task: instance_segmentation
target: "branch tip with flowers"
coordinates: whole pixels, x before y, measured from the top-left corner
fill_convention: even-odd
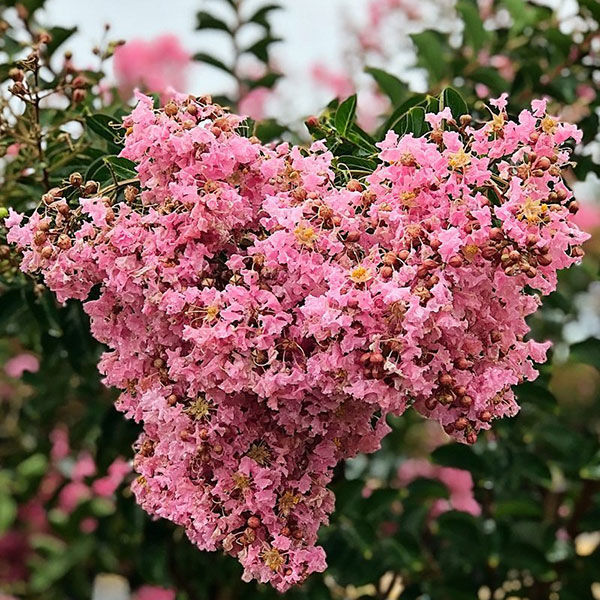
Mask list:
[[[437,113],[414,105],[379,143],[355,125],[356,98],[350,98],[308,125],[322,137],[306,149],[284,143],[270,146],[239,134],[242,118],[205,99],[176,94],[162,109],[140,94],[136,108],[122,121],[127,133],[119,159],[131,161],[137,175],[102,188],[73,174],[69,187],[51,191],[30,218],[10,210],[8,240],[23,251],[22,269],[42,275],[61,303],[72,297],[83,301],[95,337],[109,347],[99,364],[108,384],[123,390],[116,407],[144,426],[134,463],[139,476],[133,488],[142,507],[182,525],[192,541],[205,550],[221,549],[241,560],[246,578],[269,582],[282,592],[325,566],[325,557],[316,533],[334,507],[328,485],[336,464],[361,452],[374,452],[389,429],[385,417],[411,409],[440,422],[448,434],[469,444],[496,419],[518,412],[511,385],[537,376],[532,362],[544,362],[549,344],[524,339],[529,330],[524,318],[539,307],[539,295],[554,291],[557,271],[580,261],[585,235],[570,220],[576,208],[562,175],[570,160],[569,143],[581,139],[577,129],[546,114],[546,102],[536,101],[513,122],[506,113],[507,95],[490,102],[490,119],[479,123],[463,113],[458,97],[445,92],[437,100]],[[100,295],[88,300],[92,288]]]

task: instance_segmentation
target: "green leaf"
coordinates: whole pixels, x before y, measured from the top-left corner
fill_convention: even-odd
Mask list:
[[[281,138],[282,134],[286,132],[287,128],[273,119],[268,119],[256,124],[254,128],[254,133],[264,144]]]
[[[48,32],[51,36],[51,41],[47,45],[46,53],[48,57],[51,57],[56,50],[75,33],[77,32],[77,27],[68,28],[58,27],[54,27],[48,30]]]
[[[271,12],[282,9],[281,5],[273,4],[269,4],[258,9],[252,16],[247,19],[247,23],[248,22],[256,23],[268,29],[270,28],[270,24],[268,18]]]
[[[7,495],[0,495],[0,534],[5,533],[11,526],[17,514],[17,505],[13,498]]]
[[[86,116],[85,120],[88,128],[101,138],[105,140],[119,151],[123,145],[117,138],[119,129],[122,129],[121,123],[117,121],[114,117],[101,113],[97,113],[92,115]]]
[[[14,63],[10,62],[3,62],[0,66],[0,83],[3,82],[7,80],[9,76],[9,72],[14,65]]]
[[[540,518],[543,514],[543,508],[534,498],[526,497],[519,498],[512,498],[505,500],[496,501],[494,514],[496,518],[514,517],[523,518]]]
[[[335,127],[338,133],[343,136],[346,134],[351,124],[354,120],[356,113],[357,99],[357,95],[354,94],[342,102],[339,106],[335,114]]]
[[[466,102],[458,91],[451,87],[446,87],[442,93],[441,98],[444,107],[450,107],[453,116],[457,121],[460,116],[470,113]]]
[[[425,120],[425,109],[422,107],[413,107],[408,113],[408,124],[407,131],[413,133],[415,137],[420,137],[429,128]]]
[[[103,157],[99,157],[91,163],[85,173],[84,179],[87,181],[91,180],[99,182],[101,186],[111,180],[111,175],[106,163]]]
[[[422,477],[418,477],[407,486],[410,500],[415,501],[421,501],[429,499],[449,498],[449,493],[448,488],[441,481]]]
[[[373,155],[378,153],[378,149],[375,145],[375,140],[367,133],[355,123],[352,122],[347,133],[347,138],[359,147],[363,151]]]
[[[372,173],[377,166],[376,160],[350,155],[344,155],[337,158],[338,164],[347,166],[352,173],[367,174]]]
[[[281,73],[274,72],[270,72],[257,79],[252,80],[248,79],[244,82],[250,90],[262,87],[272,89],[277,82],[282,77]]]
[[[378,68],[372,67],[367,67],[364,71],[373,77],[381,90],[389,97],[392,103],[392,106],[396,106],[401,103],[406,95],[408,87],[394,75]]]
[[[431,458],[434,463],[444,466],[467,470],[473,473],[481,473],[485,470],[485,466],[481,457],[476,454],[471,446],[456,443],[452,443],[439,447],[433,451]]]
[[[481,534],[476,521],[474,517],[467,513],[453,510],[444,513],[438,517],[438,522],[440,535],[454,545],[457,545],[461,551],[465,551],[471,554],[481,554],[482,550],[480,543],[481,538]]]
[[[590,12],[592,16],[596,21],[600,23],[600,3],[596,0],[579,0],[580,7],[585,7]]]
[[[47,465],[47,459],[45,455],[41,453],[37,453],[22,461],[17,467],[17,473],[27,479],[39,477],[45,473]]]
[[[415,94],[410,97],[399,106],[382,126],[380,132],[383,136],[390,130],[394,130],[394,128],[397,124],[411,108],[425,102],[428,97],[426,94]]]
[[[197,20],[196,30],[201,30],[208,29],[226,31],[224,32],[230,33],[229,25],[223,21],[215,17],[211,14],[205,11],[199,11],[196,16]]]
[[[118,180],[124,180],[136,178],[138,174],[135,168],[135,163],[125,158],[114,156],[107,156],[102,159],[109,165],[109,171],[111,168]]]
[[[492,89],[496,93],[501,93],[509,88],[509,84],[499,73],[494,67],[479,67],[473,72],[470,77],[472,81],[482,83]]]
[[[580,475],[583,479],[592,480],[600,480],[600,451],[598,451],[590,462],[580,469]]]
[[[547,411],[551,410],[556,407],[557,401],[553,394],[545,387],[537,383],[529,382],[524,382],[524,383],[516,387],[515,390],[517,397],[522,406],[526,409],[529,405],[541,408]]]
[[[412,34],[411,37],[416,47],[418,59],[420,64],[427,69],[434,84],[440,81],[447,75],[446,62],[446,52],[442,40],[446,40],[443,35],[433,31],[426,31],[416,34]]]
[[[233,69],[220,60],[214,57],[207,53],[202,52],[198,52],[192,57],[196,61],[201,62],[214,67],[223,71],[233,76]]]
[[[267,35],[244,50],[244,53],[249,53],[254,55],[261,61],[268,64],[269,58],[269,47],[273,44],[282,41],[281,38],[277,38],[270,35]]]
[[[464,39],[467,44],[473,48],[475,52],[478,52],[486,42],[488,38],[488,33],[485,29],[479,10],[475,3],[469,0],[460,0],[457,5],[457,9],[462,18],[464,25]]]
[[[570,346],[570,359],[574,361],[591,365],[600,370],[600,339],[594,338],[589,338],[586,340]]]

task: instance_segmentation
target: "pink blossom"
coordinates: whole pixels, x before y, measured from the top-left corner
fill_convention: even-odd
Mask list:
[[[258,87],[247,93],[239,102],[239,108],[240,114],[249,116],[253,119],[258,120],[264,119],[265,115],[265,105],[271,94],[271,90],[264,87]]]
[[[435,503],[432,509],[432,516],[435,517],[449,510],[455,510],[468,513],[477,516],[481,513],[481,508],[473,495],[473,481],[469,471],[435,465],[424,459],[411,459],[402,463],[398,470],[397,476],[399,485],[406,486],[419,477],[439,480],[448,488],[449,496],[448,500],[440,499]]]
[[[58,500],[58,507],[67,514],[71,514],[80,503],[90,498],[91,496],[88,486],[80,482],[72,482],[66,485],[60,492]]]
[[[156,586],[150,586],[146,585],[139,588],[135,593],[132,600],[175,600],[176,594],[174,590],[164,588]]]
[[[85,478],[93,476],[96,471],[96,466],[93,457],[87,452],[82,452],[79,456],[71,472],[70,476],[73,481],[81,481]]]
[[[94,532],[98,526],[98,522],[96,518],[90,517],[85,517],[80,524],[80,529],[82,533],[86,534],[90,534]]]
[[[39,359],[34,355],[27,353],[22,353],[10,359],[5,363],[4,368],[5,372],[9,377],[18,378],[22,377],[22,376],[25,371],[34,373],[39,370]]]
[[[304,149],[287,144],[263,145],[237,133],[241,117],[204,101],[176,95],[168,111],[154,109],[151,99],[139,95],[137,107],[123,121],[129,132],[122,155],[136,163],[141,190],[136,204],[83,199],[82,219],[71,229],[43,206],[28,219],[12,216],[8,239],[23,251],[22,270],[41,273],[59,299],[83,299],[93,335],[108,347],[98,366],[106,383],[122,391],[116,407],[142,426],[133,466],[138,475],[131,487],[144,510],[180,525],[199,549],[225,551],[242,563],[244,581],[255,579],[284,591],[327,565],[317,535],[335,506],[329,485],[336,465],[360,452],[375,452],[389,430],[385,417],[413,410],[440,424],[453,438],[470,444],[497,419],[515,415],[519,407],[511,386],[537,377],[535,363],[544,361],[550,344],[527,339],[527,317],[537,310],[540,296],[556,290],[558,270],[580,262],[585,234],[572,222],[572,195],[561,173],[570,163],[568,139],[576,140],[581,133],[547,114],[541,103],[509,120],[506,95],[490,104],[499,108],[486,122],[413,136],[389,132],[379,146],[378,165],[362,180],[336,186],[336,162],[323,141]],[[92,494],[111,495],[128,468],[120,462],[90,488],[82,482],[86,468],[60,492],[59,504],[67,511]],[[478,514],[471,483],[464,473],[426,466],[451,489],[449,504],[438,503],[436,511],[452,508]],[[47,228],[68,234],[71,244],[60,249],[51,236],[41,244],[33,242],[38,230]],[[434,125],[440,115],[427,115]]]
[[[125,96],[130,96],[135,87],[140,87],[150,92],[155,92],[163,94],[170,88],[183,91],[186,85],[187,73],[191,63],[191,57],[188,51],[183,48],[175,35],[166,34],[151,40],[136,39],[116,48],[114,55],[114,69],[121,90]]]
[[[336,71],[321,63],[315,63],[311,70],[311,74],[314,81],[325,88],[332,93],[338,98],[344,98],[350,96],[354,91],[354,85],[350,77],[346,74],[340,71]]]
[[[119,457],[109,466],[107,475],[94,481],[92,484],[92,489],[95,494],[99,496],[106,497],[111,496],[121,484],[126,475],[128,475],[131,471],[131,467],[128,462]]]
[[[12,157],[17,156],[20,150],[20,144],[16,143],[12,143],[14,144],[9,145],[6,150],[6,156]]]
[[[68,456],[70,452],[69,437],[66,428],[61,427],[57,427],[50,433],[50,439],[52,443],[51,453],[51,457],[54,462],[60,461]]]

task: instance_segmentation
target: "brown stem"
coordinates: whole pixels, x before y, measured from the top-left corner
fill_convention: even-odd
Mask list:
[[[46,192],[50,189],[49,176],[46,163],[45,162],[45,156],[43,148],[43,137],[40,116],[39,74],[39,59],[36,59],[35,65],[33,70],[34,76],[34,81],[35,89],[33,94],[31,94],[34,111],[34,133],[38,156],[38,158],[42,167],[42,180]]]
[[[566,526],[567,531],[572,539],[577,536],[579,529],[579,522],[593,504],[593,496],[600,491],[600,481],[585,480],[581,493],[575,504],[573,512]]]

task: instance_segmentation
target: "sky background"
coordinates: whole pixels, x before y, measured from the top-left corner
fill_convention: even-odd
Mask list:
[[[64,45],[64,49],[71,49],[77,58],[76,64],[93,64],[94,56],[90,53],[93,46],[102,40],[104,23],[111,23],[109,38],[129,40],[133,38],[151,39],[166,32],[176,34],[185,48],[192,52],[209,50],[215,55],[226,57],[229,51],[227,40],[224,35],[217,32],[194,32],[196,12],[201,9],[219,10],[221,2],[212,0],[48,0],[46,11],[48,23],[58,23],[63,26],[78,26],[78,34]],[[359,21],[365,7],[365,0],[281,0],[284,10],[271,13],[275,33],[286,41],[277,46],[275,55],[280,65],[296,85],[300,85],[310,65],[318,60],[334,66],[340,62],[344,46],[344,23]],[[193,71],[189,91],[197,94],[222,92],[228,84],[227,77],[210,67],[199,65]],[[293,99],[295,111],[316,110],[311,105],[309,95],[296,93]],[[261,1],[247,0],[249,11]]]

